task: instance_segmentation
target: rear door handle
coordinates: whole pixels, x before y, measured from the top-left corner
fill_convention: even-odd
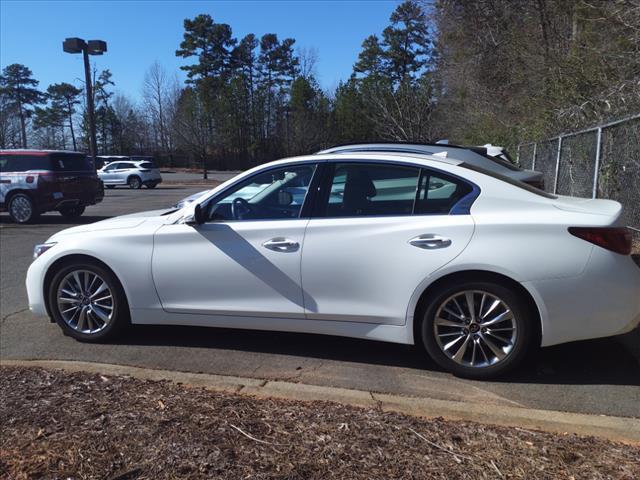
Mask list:
[[[444,248],[450,246],[452,242],[450,239],[436,234],[424,234],[413,238],[414,239],[409,240],[409,244],[416,247],[424,249],[433,249]]]
[[[277,237],[264,242],[262,246],[268,249],[278,252],[296,252],[299,248],[299,243],[289,239],[281,237]]]

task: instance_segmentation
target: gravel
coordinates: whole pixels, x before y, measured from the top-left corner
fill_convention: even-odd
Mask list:
[[[1,367],[0,372],[0,477],[14,479],[95,478],[115,480],[193,478],[248,479],[369,479],[373,478],[504,479],[636,479],[640,478],[640,447],[592,438],[437,419],[429,420],[326,402],[300,402],[258,399],[244,395],[223,394],[167,382],[32,368]]]

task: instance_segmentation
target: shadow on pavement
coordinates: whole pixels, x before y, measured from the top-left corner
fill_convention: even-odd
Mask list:
[[[134,326],[119,343],[133,345],[154,345],[208,348],[266,353],[426,370],[433,372],[443,371],[416,347],[389,343],[319,335],[194,327],[164,326]],[[515,372],[496,381],[500,382],[519,383],[585,385],[619,385],[640,386],[640,369],[639,360],[621,344],[621,336],[566,344],[542,349]],[[636,342],[640,337],[639,329],[624,336],[626,341]]]

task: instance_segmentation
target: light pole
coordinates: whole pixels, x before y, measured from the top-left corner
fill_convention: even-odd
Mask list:
[[[88,115],[90,135],[90,153],[95,166],[97,148],[94,109],[91,75],[90,70],[89,55],[101,55],[108,50],[106,42],[99,40],[92,40],[86,41],[79,38],[66,38],[63,43],[63,51],[70,54],[83,53]]]

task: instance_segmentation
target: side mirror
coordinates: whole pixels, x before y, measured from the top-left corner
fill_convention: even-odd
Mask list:
[[[200,204],[196,204],[191,211],[185,215],[184,223],[191,226],[195,226],[203,224],[205,220],[204,213]]]

